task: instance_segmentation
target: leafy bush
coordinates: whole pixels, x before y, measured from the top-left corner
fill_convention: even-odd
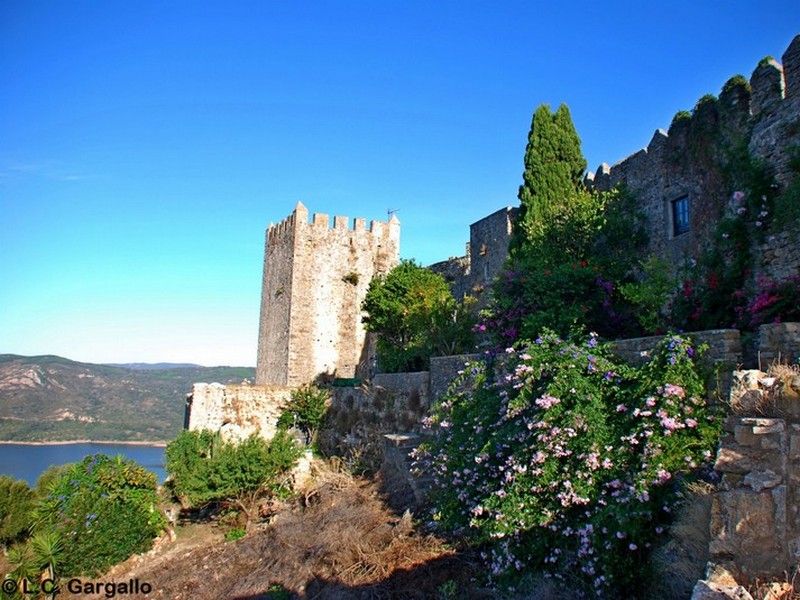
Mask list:
[[[288,474],[298,459],[300,452],[288,432],[280,431],[268,442],[256,433],[238,443],[224,442],[218,433],[185,430],[166,447],[166,469],[170,476],[169,485],[174,494],[184,507],[198,507],[214,501],[235,505],[242,509],[246,519],[245,528],[249,527],[255,515],[259,499],[265,495],[276,493],[286,485]]]
[[[306,444],[311,444],[315,440],[316,434],[323,422],[330,397],[330,390],[314,385],[305,385],[291,391],[289,402],[279,418],[277,424],[279,429],[285,430],[293,426],[301,430],[306,435]]]
[[[616,337],[639,334],[631,303],[620,295],[620,285],[629,280],[646,237],[642,224],[644,217],[638,209],[633,196],[622,188],[603,195],[590,195],[586,192],[566,211],[542,226],[538,236],[516,250],[506,264],[506,268],[494,285],[492,303],[478,327],[491,332],[502,347],[513,344],[517,339],[533,339],[546,329],[551,329],[562,335],[579,326],[598,332],[605,337]]]
[[[743,328],[754,329],[761,324],[785,321],[800,321],[800,276],[793,276],[777,282],[765,277],[759,279],[759,293],[755,298],[739,311],[739,323]]]
[[[0,544],[4,547],[25,537],[32,523],[31,512],[35,504],[35,493],[29,487],[25,481],[17,480],[9,476],[3,475],[0,479]]]
[[[695,365],[696,351],[683,337],[666,337],[649,362],[637,369],[615,363],[594,335],[583,343],[565,341],[549,332],[531,343],[522,343],[496,358],[469,364],[457,386],[437,406],[427,424],[437,435],[420,456],[421,464],[434,475],[436,517],[448,528],[462,533],[481,548],[493,578],[512,581],[531,569],[561,578],[578,572],[592,594],[634,598],[641,592],[642,567],[669,521],[681,480],[696,471],[710,456],[719,434],[719,424],[704,401],[704,381]]]
[[[137,464],[120,456],[113,458],[100,453],[72,465],[54,480],[46,496],[41,499],[35,509],[35,532],[56,534],[63,545],[63,555],[60,571],[63,576],[94,575],[136,553],[149,549],[154,538],[165,526],[165,520],[157,508],[157,480],[155,475]]]
[[[655,334],[660,332],[665,324],[666,316],[664,312],[675,288],[675,280],[668,262],[655,256],[650,256],[642,263],[642,276],[640,280],[623,284],[620,288],[620,293],[625,299],[636,307],[635,315],[644,333],[649,334]]]
[[[447,283],[442,276],[418,265],[412,261],[404,260],[386,275],[371,280],[361,309],[367,313],[363,320],[367,330],[378,334],[377,351],[380,368],[386,372],[418,371],[427,369],[430,357],[468,351],[472,345],[471,327],[474,322],[470,309],[470,299],[460,302],[454,298]]]

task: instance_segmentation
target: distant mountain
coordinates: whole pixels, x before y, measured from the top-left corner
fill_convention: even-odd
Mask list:
[[[193,365],[162,363],[158,365],[139,363],[128,365],[102,365],[78,362],[52,355],[29,357],[0,353],[0,441],[44,441],[95,440],[156,441],[173,439],[183,426],[186,396],[195,382],[240,383],[244,380],[253,380],[256,370],[251,367],[204,367]]]
[[[201,368],[201,365],[190,363],[108,363],[104,363],[104,366],[110,366],[117,367],[140,370],[152,370],[175,369]]]

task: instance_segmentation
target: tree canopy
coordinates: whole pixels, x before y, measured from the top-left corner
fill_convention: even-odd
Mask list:
[[[467,349],[471,341],[472,320],[468,318],[470,301],[458,302],[453,296],[447,283],[441,275],[420,266],[411,260],[404,260],[385,276],[371,280],[362,308],[366,315],[362,318],[367,330],[378,334],[377,350],[381,369],[390,372],[426,370],[431,356],[457,353]]]
[[[518,193],[520,204],[512,245],[513,250],[540,237],[552,219],[579,201],[586,201],[581,182],[587,163],[581,152],[580,139],[574,127],[568,107],[563,102],[554,114],[546,104],[540,105],[534,113],[525,154],[523,180]]]

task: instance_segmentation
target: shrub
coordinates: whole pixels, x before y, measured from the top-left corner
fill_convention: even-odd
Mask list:
[[[317,433],[324,420],[330,397],[330,393],[328,389],[313,385],[305,385],[291,391],[290,400],[278,420],[278,428],[284,430],[294,426],[304,433],[306,437],[306,445],[314,442]]]
[[[693,474],[710,455],[718,436],[718,423],[704,402],[704,381],[695,364],[696,351],[687,340],[676,336],[666,337],[648,363],[638,369],[616,364],[594,335],[582,343],[566,341],[549,332],[533,342],[522,343],[496,358],[470,364],[458,385],[442,400],[427,423],[437,435],[421,455],[421,463],[434,474],[436,517],[446,527],[464,534],[481,549],[495,580],[514,580],[530,569],[561,578],[577,573],[596,596],[636,597],[641,587],[642,567],[668,522],[680,487],[677,483]]]
[[[249,528],[255,516],[258,502],[262,496],[279,492],[287,484],[287,476],[299,457],[300,452],[288,432],[280,431],[268,442],[256,433],[238,443],[224,442],[218,433],[184,430],[166,449],[166,468],[170,476],[169,487],[184,507],[197,507],[213,502],[234,505],[242,509],[246,519],[245,527]]]
[[[35,504],[35,494],[24,481],[16,480],[10,476],[2,475],[0,479],[0,545],[6,546],[25,537],[32,523],[31,512]]]
[[[754,329],[762,324],[786,321],[800,321],[800,276],[793,276],[777,282],[765,277],[759,278],[759,294],[739,312],[739,323],[743,328]]]
[[[155,474],[120,456],[114,458],[98,453],[72,465],[54,480],[47,494],[39,501],[35,511],[35,532],[57,534],[63,545],[63,558],[61,562],[61,575],[68,576],[96,574],[136,553],[149,549],[154,537],[165,527],[165,520],[157,509],[157,480]]]
[[[380,368],[385,372],[419,371],[428,369],[430,357],[464,352],[472,348],[472,334],[470,328],[474,322],[471,311],[471,298],[459,302],[453,297],[448,284],[442,276],[409,260],[404,260],[384,276],[377,277],[370,282],[362,307],[366,315],[363,320],[366,329],[378,334],[377,351]]]

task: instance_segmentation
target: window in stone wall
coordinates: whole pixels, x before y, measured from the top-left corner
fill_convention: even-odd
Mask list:
[[[688,232],[690,228],[689,215],[689,200],[687,195],[672,201],[672,220],[673,238]]]

